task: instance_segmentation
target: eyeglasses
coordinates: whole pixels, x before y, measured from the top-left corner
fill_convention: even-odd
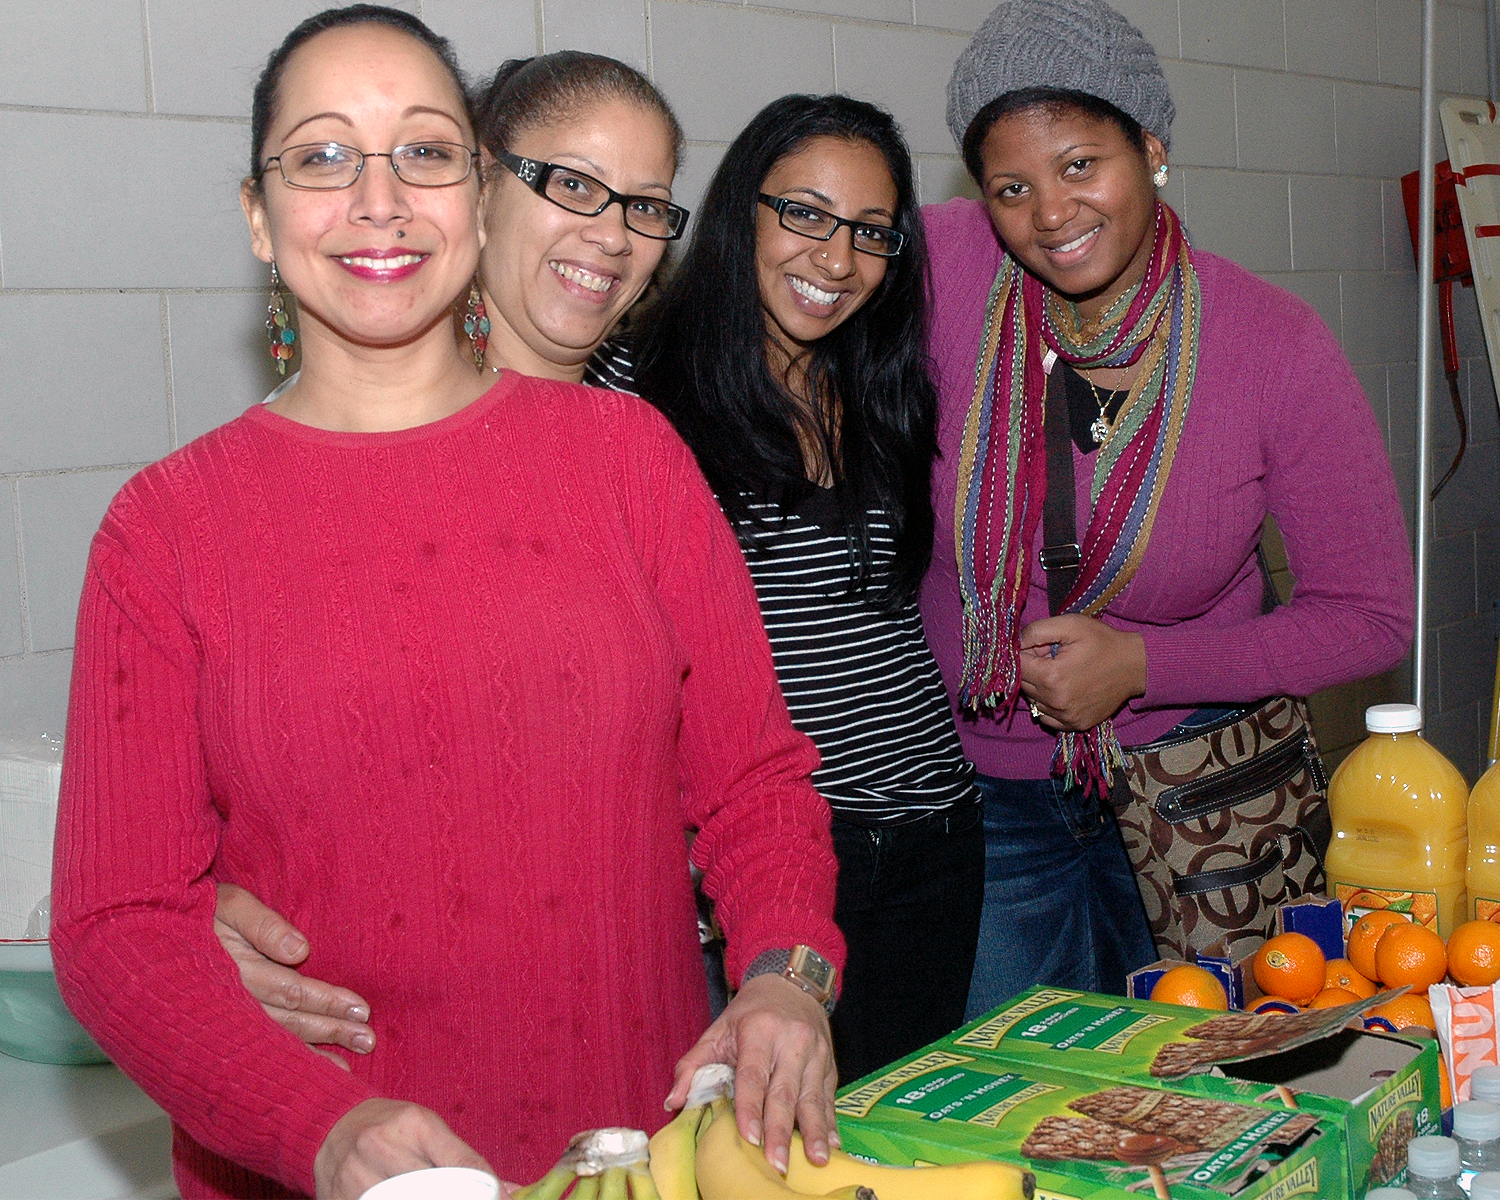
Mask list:
[[[444,187],[463,182],[473,171],[479,152],[461,144],[434,141],[398,146],[388,153],[369,153],[335,142],[300,145],[287,148],[280,155],[267,159],[261,170],[262,178],[274,162],[288,186],[310,190],[334,190],[348,188],[355,183],[368,159],[386,157],[398,178],[410,185],[420,187]]]
[[[561,165],[524,158],[508,152],[501,152],[497,158],[534,192],[563,209],[582,215],[593,216],[601,214],[612,204],[620,203],[628,229],[647,237],[659,240],[675,240],[681,236],[689,216],[689,210],[653,196],[619,194],[594,177]]]
[[[891,257],[898,255],[905,242],[905,234],[889,226],[841,218],[818,208],[786,197],[776,197],[761,193],[758,197],[760,203],[777,212],[780,225],[790,231],[815,240],[830,241],[841,226],[850,227],[854,249],[874,256]]]

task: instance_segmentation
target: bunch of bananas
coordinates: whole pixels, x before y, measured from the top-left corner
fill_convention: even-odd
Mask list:
[[[1035,1177],[1015,1166],[985,1160],[917,1168],[874,1165],[834,1149],[826,1166],[814,1166],[805,1155],[800,1135],[793,1135],[785,1178],[768,1163],[762,1150],[745,1140],[737,1129],[732,1101],[732,1071],[711,1065],[695,1075],[686,1106],[678,1116],[649,1140],[649,1169],[661,1200],[803,1200],[807,1197],[824,1197],[828,1200],[1032,1200]]]

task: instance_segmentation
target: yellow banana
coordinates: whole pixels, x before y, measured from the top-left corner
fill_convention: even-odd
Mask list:
[[[555,1166],[543,1177],[531,1184],[516,1190],[512,1194],[513,1200],[559,1200],[577,1177],[571,1161],[564,1160]]]
[[[596,1176],[578,1176],[576,1184],[570,1196],[570,1200],[597,1200],[600,1189],[600,1178]]]
[[[651,1138],[649,1144],[650,1175],[662,1200],[699,1200],[694,1164],[697,1140],[707,1109],[702,1105],[685,1109]]]
[[[927,1167],[899,1167],[870,1164],[838,1150],[831,1150],[827,1166],[816,1167],[807,1160],[800,1134],[793,1133],[785,1185],[804,1195],[823,1196],[843,1188],[862,1185],[873,1190],[881,1200],[1032,1200],[1036,1181],[1032,1174],[1012,1165],[986,1160]]]
[[[630,1200],[662,1200],[651,1174],[645,1164],[635,1164],[628,1168],[627,1173]],[[696,1187],[694,1183],[694,1197],[696,1197]]]
[[[766,1160],[763,1151],[744,1140],[736,1127],[732,1101],[722,1096],[712,1103],[707,1130],[699,1138],[696,1156],[696,1173],[698,1190],[702,1200],[790,1200],[800,1196]]]

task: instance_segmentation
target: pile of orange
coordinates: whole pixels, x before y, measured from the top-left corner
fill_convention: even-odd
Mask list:
[[[1221,1010],[1228,1010],[1228,999],[1225,989],[1216,975],[1205,968],[1194,965],[1183,964],[1167,970],[1154,986],[1149,996],[1149,1000],[1191,1007]]]
[[[1450,979],[1462,986],[1486,986],[1500,981],[1500,922],[1470,921],[1458,927],[1446,942],[1435,932],[1411,920],[1406,914],[1386,910],[1367,913],[1355,923],[1346,940],[1346,958],[1327,961],[1317,944],[1303,935],[1288,932],[1268,939],[1255,954],[1252,964],[1255,981],[1270,1001],[1288,1002],[1302,1008],[1330,1008],[1375,996],[1378,990],[1408,988],[1408,992],[1370,1011],[1400,1029],[1418,1024],[1432,1029],[1435,1020],[1426,995],[1431,985]]]

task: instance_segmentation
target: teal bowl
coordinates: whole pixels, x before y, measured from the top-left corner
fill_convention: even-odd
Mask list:
[[[45,1064],[79,1065],[105,1063],[108,1058],[67,1009],[58,991],[48,941],[0,941],[0,1052],[18,1059]]]

